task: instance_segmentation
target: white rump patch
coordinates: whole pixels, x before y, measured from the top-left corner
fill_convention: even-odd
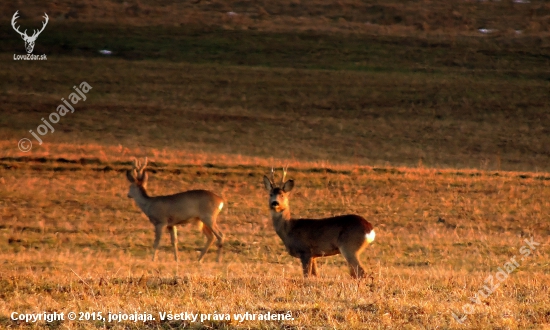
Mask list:
[[[372,230],[367,234],[365,236],[368,243],[372,243],[374,241],[375,237],[375,232],[376,231]]]
[[[224,205],[224,204],[222,201],[219,205],[219,207],[218,207],[220,211],[221,211]]]

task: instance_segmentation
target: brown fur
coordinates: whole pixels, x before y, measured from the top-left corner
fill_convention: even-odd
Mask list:
[[[218,241],[218,251],[217,262],[221,261],[221,257],[223,241],[223,235],[216,225],[217,217],[223,206],[223,199],[210,191],[202,190],[192,190],[171,195],[151,197],[146,193],[147,175],[144,171],[147,159],[142,167],[136,160],[134,163],[134,169],[127,172],[127,177],[131,184],[129,190],[128,197],[133,198],[136,203],[149,219],[155,228],[155,235],[153,261],[156,259],[158,248],[163,230],[167,228],[170,233],[172,246],[173,244],[175,260],[178,261],[177,238],[177,230],[175,226],[192,222],[203,222],[202,231],[206,237],[207,241],[200,254],[199,261],[200,262],[213,242],[215,236]]]
[[[269,204],[273,225],[278,235],[282,240],[289,254],[301,259],[304,276],[318,275],[315,258],[342,254],[349,264],[350,272],[353,277],[365,277],[365,272],[359,260],[358,256],[367,245],[366,235],[373,231],[373,226],[365,219],[358,215],[344,215],[321,219],[295,219],[291,218],[288,200],[289,193],[294,186],[294,180],[289,180],[283,183],[284,177],[281,181],[282,187],[276,187],[272,179],[264,175],[264,182],[266,189],[270,192]]]

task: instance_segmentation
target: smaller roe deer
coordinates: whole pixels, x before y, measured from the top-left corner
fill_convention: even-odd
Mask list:
[[[199,223],[201,229],[207,239],[206,244],[202,250],[199,259],[200,263],[216,236],[218,249],[217,261],[220,263],[221,259],[223,240],[223,235],[218,228],[216,224],[217,217],[224,205],[223,199],[210,191],[202,190],[192,190],[176,194],[165,196],[149,197],[146,191],[147,178],[148,178],[145,168],[147,164],[147,159],[146,157],[143,166],[134,158],[133,169],[127,172],[127,177],[131,184],[128,194],[128,198],[133,198],[136,203],[149,219],[155,227],[155,234],[153,262],[156,258],[159,244],[162,232],[165,227],[169,230],[174,251],[175,260],[178,261],[177,237],[177,232],[176,225],[185,224],[192,222]]]
[[[273,225],[277,234],[282,240],[287,250],[291,256],[301,259],[304,277],[317,275],[317,267],[315,258],[342,254],[349,264],[350,272],[353,277],[365,277],[365,272],[359,261],[358,256],[366,246],[374,240],[375,234],[373,227],[367,220],[358,215],[344,215],[320,219],[291,219],[288,196],[294,185],[294,180],[284,182],[287,170],[283,168],[283,176],[279,186],[275,186],[274,176],[272,168],[271,179],[266,176],[263,178],[265,187],[269,193],[269,206]]]

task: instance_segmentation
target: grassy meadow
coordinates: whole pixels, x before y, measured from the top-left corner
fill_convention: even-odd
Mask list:
[[[47,54],[47,61],[15,61],[12,56],[25,53],[23,41],[7,23],[0,29],[0,327],[15,329],[177,329],[550,329],[550,225],[550,4],[538,0],[522,4],[509,1],[297,1],[126,1],[94,0],[79,4],[64,0],[45,4],[38,2],[0,4],[2,21],[9,22],[17,9],[22,30],[37,28],[44,11],[51,19],[36,43],[34,54]],[[295,184],[290,203],[295,217],[322,217],[350,213],[361,214],[375,226],[376,240],[360,257],[369,275],[361,281],[351,279],[343,256],[318,259],[320,277],[303,279],[299,260],[289,256],[271,225],[262,175],[287,164]],[[218,222],[225,237],[223,262],[215,263],[215,244],[200,264],[196,261],[205,238],[192,225],[179,229],[180,263],[174,262],[168,232],[163,235],[158,261],[152,262],[153,226],[127,195],[129,184],[124,175],[134,156],[150,158],[148,193],[154,197],[192,189],[209,189],[227,200]],[[11,320],[11,313],[148,313],[157,319],[145,322],[92,320],[31,323]],[[31,134],[84,80],[93,88],[38,143]],[[230,314],[230,319],[190,320],[161,320],[158,313]],[[290,314],[293,319],[273,321],[253,320],[238,321],[233,314]],[[23,153],[17,146],[22,137],[32,141],[32,150]],[[102,49],[113,51],[109,57],[98,53]],[[510,269],[505,279],[499,269]]]

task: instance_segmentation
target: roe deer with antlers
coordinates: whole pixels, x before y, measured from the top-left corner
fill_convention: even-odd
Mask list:
[[[218,228],[216,223],[217,217],[224,205],[223,199],[217,195],[207,190],[192,190],[171,195],[151,197],[146,193],[147,175],[145,168],[148,162],[146,157],[143,166],[135,159],[133,165],[133,169],[127,172],[127,177],[131,184],[128,194],[128,198],[133,198],[136,203],[149,219],[155,227],[155,235],[153,261],[156,259],[158,248],[163,230],[166,226],[171,236],[171,241],[174,251],[175,260],[178,261],[177,236],[177,232],[176,225],[185,224],[192,222],[198,223],[207,239],[206,244],[202,250],[199,259],[200,263],[216,236],[218,249],[217,261],[220,263],[221,259],[223,240],[223,235]]]
[[[263,178],[265,187],[269,193],[269,206],[273,225],[277,234],[282,240],[289,254],[301,260],[304,276],[317,275],[316,258],[341,254],[348,261],[351,276],[360,278],[365,276],[365,272],[358,258],[363,249],[374,240],[375,234],[373,227],[367,220],[358,215],[344,215],[320,219],[291,219],[288,197],[294,186],[294,180],[284,181],[288,169],[283,169],[283,175],[279,187],[275,183],[273,170],[272,168],[271,179],[266,176]]]

